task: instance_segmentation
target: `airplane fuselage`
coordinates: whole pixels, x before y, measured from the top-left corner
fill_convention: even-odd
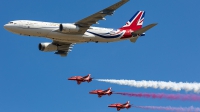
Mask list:
[[[129,40],[134,43],[137,41],[138,37],[143,36],[145,36],[145,32],[156,25],[156,23],[148,25],[149,26],[142,27],[144,21],[145,11],[138,11],[126,22],[123,26],[118,29],[107,28],[97,27],[92,27],[92,25],[97,24],[98,24],[98,21],[102,20],[106,20],[105,17],[111,15],[113,15],[115,11],[116,10],[123,5],[129,1],[130,0],[120,0],[120,1],[91,15],[77,21],[73,23],[60,23],[44,22],[40,21],[24,20],[19,20],[11,21],[7,24],[4,25],[4,28],[9,31],[17,34],[29,36],[43,37],[52,40],[52,42],[43,42],[38,44],[38,47],[40,51],[47,52],[54,52],[54,54],[57,54],[63,57],[68,55],[69,52],[72,51],[73,46],[77,43],[92,42],[105,42],[103,43],[114,42],[124,40]]]
[[[68,33],[66,33],[58,32],[59,27],[60,23],[44,22],[39,21],[21,20],[15,20],[17,21],[12,21],[5,25],[4,24],[5,29],[6,29],[11,32],[22,35],[31,36],[43,37],[48,38],[52,40],[66,42],[74,43],[91,42],[113,42],[122,40],[126,39],[130,39],[132,36],[130,31],[124,30],[117,29],[119,30],[117,30],[109,28],[94,27],[90,27],[84,34]],[[73,26],[73,23],[69,23],[67,24],[72,24]]]

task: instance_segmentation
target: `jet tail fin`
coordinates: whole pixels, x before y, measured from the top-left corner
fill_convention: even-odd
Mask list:
[[[131,103],[129,102],[131,101],[127,101],[127,104]]]
[[[144,21],[145,11],[140,11],[136,12],[136,14],[122,27],[120,29],[125,30],[129,29],[128,30],[130,29],[134,31],[138,30],[138,29],[142,28],[142,26]]]
[[[87,78],[91,76],[91,74],[89,74],[85,76],[82,78]]]

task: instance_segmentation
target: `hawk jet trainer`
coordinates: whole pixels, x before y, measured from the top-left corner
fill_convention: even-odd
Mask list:
[[[113,92],[112,90],[111,92],[111,87],[106,90],[94,90],[88,93],[93,94],[97,94],[100,99],[103,95],[106,95],[110,96]]]
[[[81,76],[74,76],[70,78],[68,78],[68,80],[72,80],[77,81],[77,84],[80,85],[82,81],[83,82],[88,82],[88,83],[92,81],[93,78],[91,78],[91,74],[87,74],[89,75],[83,77]]]

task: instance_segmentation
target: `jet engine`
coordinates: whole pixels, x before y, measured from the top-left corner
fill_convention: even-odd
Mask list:
[[[71,24],[60,24],[59,29],[60,31],[65,33],[74,32],[78,32],[79,31],[79,27],[77,25]]]
[[[51,43],[40,43],[38,46],[40,51],[49,52],[53,51],[57,51],[57,46]]]

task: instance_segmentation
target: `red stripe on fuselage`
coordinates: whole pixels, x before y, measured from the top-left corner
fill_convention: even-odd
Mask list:
[[[120,39],[124,39],[131,38],[132,37],[131,32],[132,34],[132,30],[129,29],[128,28],[124,34]]]

